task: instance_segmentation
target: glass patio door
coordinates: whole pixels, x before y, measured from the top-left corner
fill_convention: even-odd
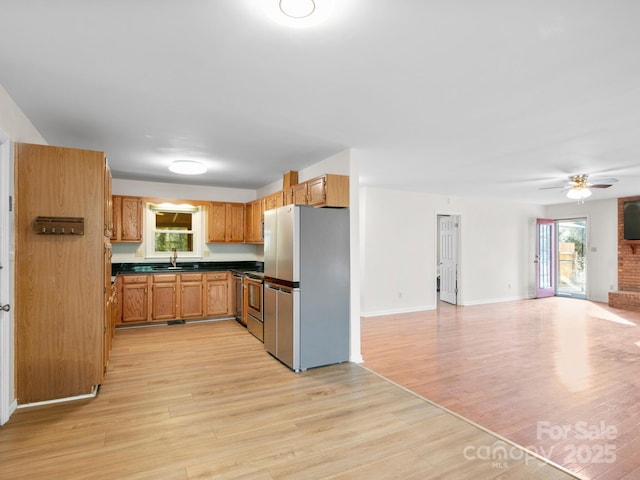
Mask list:
[[[586,298],[586,266],[585,262],[586,244],[586,219],[581,218],[577,219],[556,220],[557,234],[557,290],[556,294],[559,296],[568,296],[580,298]]]

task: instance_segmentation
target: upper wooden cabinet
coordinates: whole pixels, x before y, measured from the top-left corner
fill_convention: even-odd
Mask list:
[[[286,188],[283,192],[285,205],[291,204],[302,205],[310,205],[318,207],[349,207],[349,177],[344,175],[326,174]],[[273,203],[267,203],[266,210],[274,208]]]
[[[244,243],[245,239],[245,204],[241,203],[223,202],[210,202],[207,209],[207,243]]]
[[[307,181],[307,204],[319,207],[321,206],[334,207],[349,207],[349,177],[342,175],[327,174]]]
[[[304,205],[308,204],[308,182],[297,184],[290,187],[290,195],[288,204]]]
[[[245,241],[248,243],[263,243],[263,223],[264,205],[265,203],[263,199],[259,199],[247,204],[245,212],[246,220]]]
[[[112,242],[142,242],[142,198],[137,197],[112,195],[113,227],[111,239]]]
[[[279,191],[271,194],[265,197],[264,196],[265,204],[265,210],[269,210],[280,207],[284,205],[284,198],[283,200],[284,195],[283,191]]]

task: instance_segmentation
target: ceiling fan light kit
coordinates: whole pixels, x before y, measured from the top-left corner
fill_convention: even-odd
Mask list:
[[[578,200],[583,200],[588,197],[592,194],[590,190],[584,187],[572,187],[572,188],[568,190],[567,195],[568,198]]]

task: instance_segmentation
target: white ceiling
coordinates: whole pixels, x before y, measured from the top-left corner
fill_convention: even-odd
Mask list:
[[[539,190],[562,182],[569,174],[590,173],[592,179],[615,177],[620,181],[608,189],[595,190],[591,200],[640,194],[640,8],[638,0],[336,0],[332,13],[323,24],[308,29],[290,28],[273,21],[262,8],[278,0],[0,0],[0,82],[49,143],[106,151],[114,177],[254,189],[279,179],[284,171],[301,169],[348,147],[359,151],[362,184],[454,195],[505,198],[548,205],[568,201],[561,190]],[[208,164],[209,172],[203,177],[177,177],[166,169],[173,159],[199,159]],[[319,8],[328,0],[315,0]]]

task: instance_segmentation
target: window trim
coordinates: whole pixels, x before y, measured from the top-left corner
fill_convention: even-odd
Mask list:
[[[159,252],[155,251],[155,235],[157,231],[166,231],[161,229],[156,230],[155,225],[155,213],[159,211],[167,212],[192,213],[192,230],[188,231],[193,235],[193,252],[181,251],[177,252],[179,258],[203,258],[204,221],[203,208],[198,205],[183,204],[179,205],[169,203],[155,204],[150,202],[145,204],[145,258],[154,259],[166,259],[172,252]],[[179,233],[175,231],[171,233]]]

